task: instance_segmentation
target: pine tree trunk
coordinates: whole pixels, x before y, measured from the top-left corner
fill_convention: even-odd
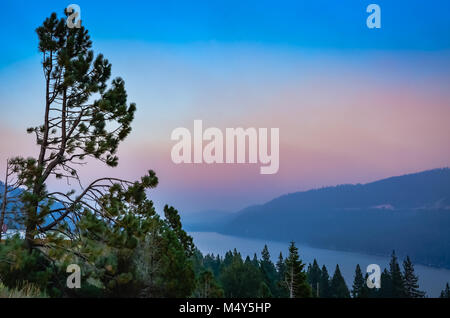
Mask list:
[[[2,237],[3,227],[5,216],[7,205],[8,182],[9,168],[9,162],[7,161],[6,169],[6,173],[5,180],[3,197],[2,204],[0,220],[0,243]]]

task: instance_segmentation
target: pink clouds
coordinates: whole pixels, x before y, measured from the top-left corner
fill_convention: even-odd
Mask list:
[[[218,65],[209,62],[204,65],[200,60],[159,51],[164,63],[158,65],[157,59],[139,64],[139,56],[145,57],[144,51],[133,61],[126,60],[119,62],[115,70],[124,73],[130,100],[137,102],[138,112],[133,132],[119,149],[119,168],[111,169],[95,164],[83,168],[81,175],[87,179],[103,175],[137,178],[149,169],[154,169],[160,179],[160,185],[152,195],[158,205],[169,203],[187,210],[220,209],[238,209],[250,204],[263,202],[283,193],[340,183],[368,182],[380,178],[450,165],[450,159],[450,99],[448,63],[432,55],[423,54],[406,57],[386,53],[367,56],[313,56],[289,54],[261,54],[254,58],[248,53],[232,53],[233,59],[214,60]],[[280,127],[280,168],[276,175],[259,175],[258,165],[204,165],[174,164],[169,153],[175,142],[170,140],[170,132],[177,127],[191,127],[194,119],[202,119],[206,127],[214,126],[223,130],[228,127]],[[1,146],[0,161],[13,154],[32,154],[34,140],[17,129],[5,126],[5,119],[0,119]],[[138,70],[134,65],[144,65]]]

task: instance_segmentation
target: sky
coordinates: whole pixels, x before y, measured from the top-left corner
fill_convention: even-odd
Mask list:
[[[125,79],[129,101],[136,103],[138,108],[132,132],[119,148],[119,167],[111,169],[93,162],[81,169],[80,174],[85,183],[98,176],[116,176],[135,180],[149,169],[155,170],[160,180],[159,187],[148,194],[159,208],[167,203],[187,212],[210,210],[236,211],[249,205],[263,203],[282,194],[336,184],[370,182],[381,178],[450,165],[450,36],[449,1],[362,1],[358,0],[272,1],[261,0],[193,1],[37,1],[2,1],[0,68],[0,177],[4,174],[6,158],[17,155],[36,156],[38,150],[32,137],[25,133],[26,127],[39,125],[43,118],[44,84],[35,30],[52,11],[61,15],[67,5],[74,3],[80,5],[82,23],[90,32],[95,53],[103,53],[112,64],[112,75]],[[277,174],[261,176],[258,165],[242,164],[174,164],[169,156],[174,143],[169,137],[176,127],[185,127],[192,131],[195,119],[202,119],[204,127],[231,128],[280,128],[280,167]],[[381,29],[368,29],[366,8],[372,2],[381,7]],[[57,188],[64,186],[52,180],[49,187]]]

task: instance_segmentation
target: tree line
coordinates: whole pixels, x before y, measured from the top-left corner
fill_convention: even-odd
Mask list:
[[[285,259],[280,252],[276,263],[272,262],[267,245],[263,248],[260,259],[255,253],[252,259],[248,256],[244,259],[236,249],[229,251],[222,257],[218,255],[208,254],[204,256],[197,250],[195,254],[195,266],[200,282],[204,283],[207,276],[208,284],[198,284],[204,287],[198,295],[210,297],[250,297],[299,298],[307,297],[324,298],[421,298],[426,296],[425,292],[421,291],[418,284],[419,279],[415,272],[414,267],[409,257],[405,258],[401,269],[394,251],[389,266],[381,274],[381,288],[369,288],[366,282],[369,277],[369,273],[363,274],[360,265],[356,265],[353,283],[349,288],[344,279],[337,263],[332,276],[325,265],[320,267],[316,259],[306,266],[299,257],[298,249],[292,241],[289,248],[289,254]],[[449,284],[441,293],[442,298],[449,298]]]

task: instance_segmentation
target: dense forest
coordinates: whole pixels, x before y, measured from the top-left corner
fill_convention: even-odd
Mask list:
[[[38,253],[28,253],[23,247],[25,242],[18,237],[6,239],[0,247],[0,297],[155,297],[234,298],[422,298],[427,296],[420,289],[413,265],[408,256],[401,265],[393,251],[389,266],[381,274],[380,288],[369,288],[367,284],[368,274],[363,272],[360,266],[356,265],[353,283],[348,287],[337,264],[333,273],[316,261],[306,266],[302,261],[294,241],[289,245],[289,254],[285,257],[280,253],[277,262],[273,263],[267,246],[264,247],[259,258],[255,252],[253,259],[248,256],[244,259],[236,249],[229,251],[223,256],[209,254],[204,255],[192,245],[192,240],[180,227],[174,210],[166,211],[170,221],[160,221],[165,233],[158,238],[149,238],[130,249],[123,245],[119,248],[108,248],[107,252],[99,255],[96,262],[82,267],[82,283],[79,289],[68,288],[66,284],[65,262],[61,259],[53,263]],[[448,282],[439,297],[450,298],[450,288]]]
[[[425,292],[421,291],[418,284],[418,277],[414,271],[414,267],[409,257],[404,260],[401,267],[394,251],[388,268],[384,269],[381,274],[380,288],[369,288],[366,282],[368,278],[368,273],[364,273],[359,265],[356,265],[353,284],[348,287],[337,264],[332,274],[324,265],[320,266],[316,260],[307,266],[299,258],[298,251],[293,241],[289,248],[289,254],[285,259],[281,252],[276,263],[272,262],[267,246],[262,250],[260,259],[256,254],[251,258],[247,256],[244,260],[240,253],[235,249],[226,253],[224,257],[210,255],[202,256],[200,252],[195,253],[195,264],[198,284],[196,296],[205,297],[216,297],[220,296],[229,297],[303,297],[336,298],[420,298],[426,297]],[[449,295],[448,283],[440,295],[446,299]]]

